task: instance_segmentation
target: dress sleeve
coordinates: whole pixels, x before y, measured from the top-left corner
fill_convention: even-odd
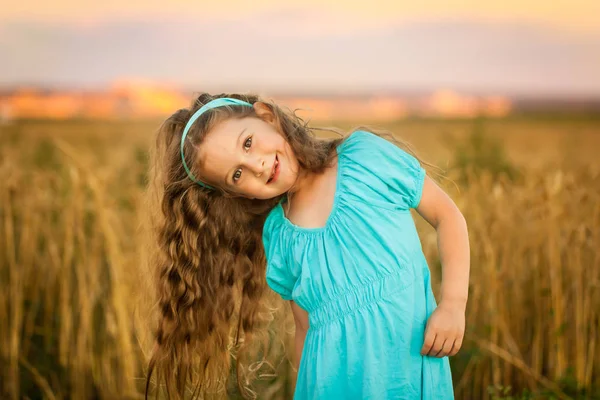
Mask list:
[[[417,159],[391,142],[370,132],[358,131],[351,136],[355,136],[357,152],[354,156],[362,158],[361,162],[369,169],[371,178],[377,181],[377,186],[396,204],[402,208],[416,208],[420,203],[426,172]]]
[[[272,218],[268,218],[264,226],[262,238],[267,261],[266,276],[266,281],[270,288],[281,296],[285,300],[292,300],[292,292],[296,282],[286,261],[286,249],[283,244],[284,240],[281,238],[280,231],[273,223]]]

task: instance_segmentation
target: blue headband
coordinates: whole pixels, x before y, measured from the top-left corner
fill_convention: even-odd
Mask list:
[[[184,143],[187,136],[188,132],[195,121],[205,112],[211,109],[224,106],[237,105],[249,106],[252,107],[252,104],[241,100],[230,98],[218,98],[207,103],[194,113],[187,123],[183,131],[180,148],[182,161],[183,166],[189,178],[194,182],[205,188],[213,190],[214,188],[202,182],[196,178],[194,176],[190,170],[185,160],[184,153]]]

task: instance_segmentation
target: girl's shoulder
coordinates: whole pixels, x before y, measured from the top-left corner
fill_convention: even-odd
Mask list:
[[[283,219],[283,210],[279,202],[271,211],[270,211],[265,220],[263,227],[263,241],[270,242],[274,236],[277,237],[277,233],[281,231]]]
[[[362,145],[368,144],[374,140],[379,137],[373,133],[365,130],[355,130],[348,135],[342,142],[338,148],[338,153],[344,152],[345,153],[358,151],[360,147]]]
[[[358,130],[351,133],[342,143],[338,149],[338,155],[355,163],[363,164],[368,167],[373,167],[380,172],[382,165],[391,168],[393,172],[416,173],[420,175],[423,169],[418,159],[414,156],[390,141],[374,133],[364,130]]]
[[[278,293],[285,300],[291,300],[293,288],[297,279],[287,260],[289,249],[289,238],[284,238],[283,221],[282,208],[278,205],[268,215],[263,228],[262,239],[267,263],[266,268],[266,280],[270,288]]]
[[[420,165],[418,160],[412,155],[407,152],[391,141],[370,131],[364,130],[356,130],[346,137],[338,148],[338,153],[348,157],[357,156],[364,161],[364,157],[377,159],[382,158],[389,158],[393,161],[408,162],[414,164],[416,163]]]
[[[418,159],[392,142],[374,133],[363,130],[357,130],[348,136],[337,150],[343,170],[344,181],[351,184],[353,191],[358,193],[362,196],[376,198],[385,197],[388,201],[406,208],[415,208],[419,203],[422,188],[426,174]]]
[[[362,143],[375,143],[381,141],[391,144],[390,142],[378,135],[374,133],[367,130],[359,129],[351,132],[345,139],[342,143],[345,145],[354,145]]]

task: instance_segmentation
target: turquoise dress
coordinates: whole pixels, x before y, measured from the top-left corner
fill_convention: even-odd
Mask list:
[[[267,260],[266,278],[269,286],[285,300],[293,300],[308,313],[310,325],[303,348],[294,398],[298,400],[309,399],[453,399],[453,388],[448,358],[421,357],[426,322],[436,306],[430,283],[430,273],[410,211],[419,205],[426,173],[416,159],[386,140],[368,132],[356,131],[337,147],[338,165],[336,189],[333,208],[325,226],[321,228],[302,228],[291,223],[285,216],[281,204],[272,210],[265,223],[263,237]]]

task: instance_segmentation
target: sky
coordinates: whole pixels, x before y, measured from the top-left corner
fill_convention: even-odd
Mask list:
[[[301,2],[265,0],[196,1],[184,0],[159,1],[121,0],[88,1],[54,0],[50,2],[19,1],[0,8],[0,86],[8,87],[31,84],[61,87],[105,87],[117,81],[133,80],[169,83],[197,90],[232,90],[361,91],[399,91],[445,89],[496,94],[600,96],[600,0],[499,1],[443,0],[412,2],[405,1],[305,0]]]

